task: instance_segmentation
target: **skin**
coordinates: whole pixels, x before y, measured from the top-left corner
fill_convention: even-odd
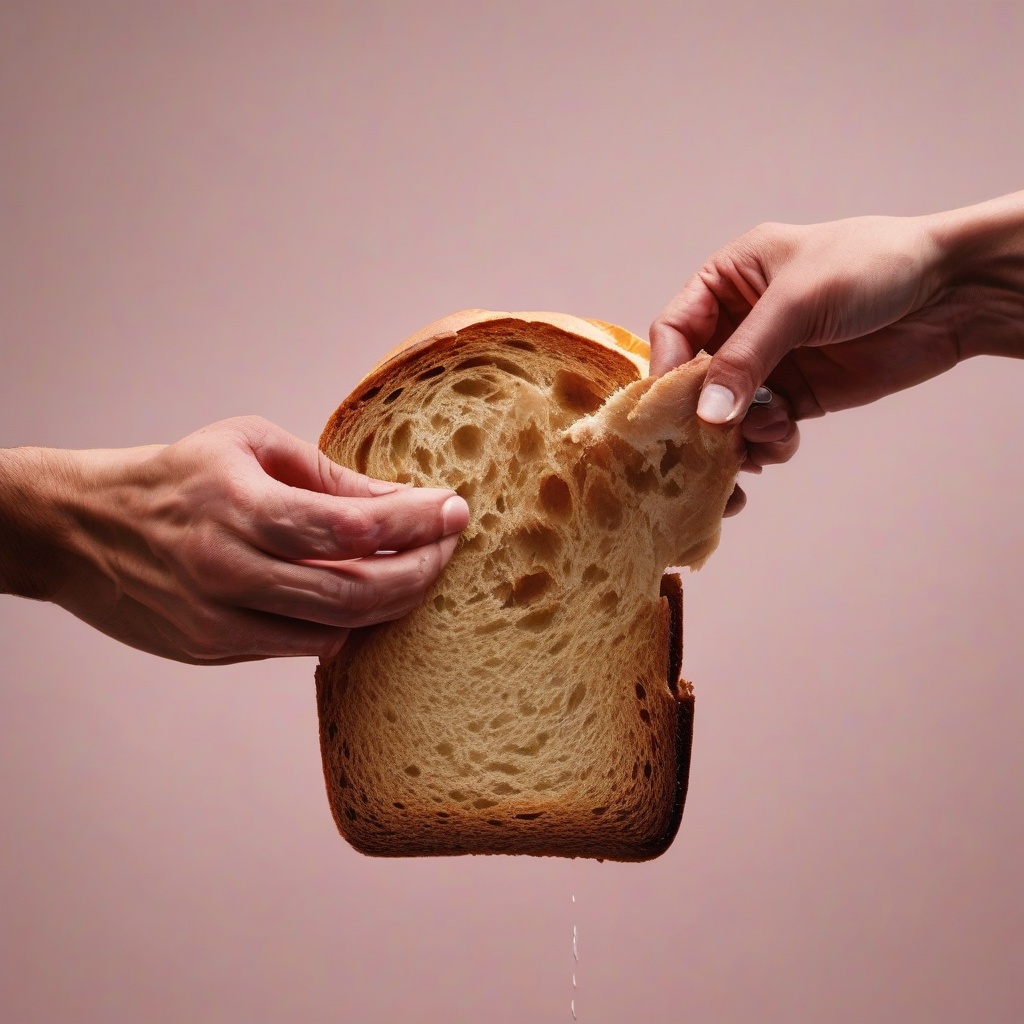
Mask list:
[[[108,635],[141,650],[192,664],[218,664],[280,656],[335,654],[351,628],[398,618],[419,604],[452,553],[469,514],[465,501],[449,490],[405,487],[368,478],[330,462],[317,448],[254,416],[214,423],[172,445],[116,450],[76,451],[30,448],[0,451],[0,592],[53,601]]]
[[[747,470],[791,459],[800,441],[796,421],[863,405],[923,382],[978,354],[1024,357],[1024,191],[974,206],[922,217],[861,217],[814,225],[763,224],[722,247],[687,282],[651,325],[652,373],[660,375],[704,348],[713,355],[697,413],[709,422],[722,423],[744,415],[758,386],[765,382],[776,394],[771,407],[753,409],[744,417],[743,434],[748,443]],[[737,512],[745,499],[737,492],[727,512]]]

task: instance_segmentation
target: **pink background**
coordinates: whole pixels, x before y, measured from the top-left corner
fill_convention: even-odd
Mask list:
[[[1024,569],[1024,365],[978,360],[912,392],[808,426],[798,460],[749,482],[750,503],[705,571],[688,582],[686,671],[697,687],[697,721],[690,796],[678,841],[661,860],[641,867],[507,858],[385,862],[360,857],[334,833],[320,776],[311,659],[201,670],[124,649],[52,607],[0,598],[0,1016],[6,1022],[570,1021],[572,891],[580,937],[577,1007],[580,1022],[1006,1022],[1024,1020],[1024,602],[1018,582]],[[173,439],[223,416],[257,411],[308,440],[379,353],[433,318],[464,306],[563,310],[617,321],[640,332],[708,252],[762,219],[812,221],[868,212],[922,213],[1024,187],[1024,7],[992,4],[654,4],[4,3],[0,19],[0,443],[106,447]]]

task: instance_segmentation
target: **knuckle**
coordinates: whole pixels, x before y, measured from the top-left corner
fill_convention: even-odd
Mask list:
[[[360,619],[369,618],[379,606],[381,601],[379,587],[370,580],[357,576],[343,576],[339,581],[337,598],[339,603],[346,611]]]
[[[381,534],[380,527],[376,519],[369,510],[359,505],[348,503],[339,510],[336,526],[336,530],[340,538],[362,548],[375,550],[377,541]]]

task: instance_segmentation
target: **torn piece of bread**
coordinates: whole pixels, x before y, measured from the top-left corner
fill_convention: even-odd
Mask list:
[[[357,630],[337,657],[321,664],[316,675],[323,763],[331,809],[341,833],[359,850],[378,855],[518,853],[644,861],[665,851],[678,829],[687,784],[693,709],[692,689],[681,677],[681,582],[666,566],[700,566],[715,547],[743,452],[738,427],[711,426],[695,417],[696,402],[709,360],[705,355],[657,379],[646,378],[648,345],[622,328],[559,314],[468,310],[434,323],[387,355],[334,413],[319,442],[329,458],[380,479],[453,488],[468,501],[472,517],[454,555],[422,606],[401,620]]]

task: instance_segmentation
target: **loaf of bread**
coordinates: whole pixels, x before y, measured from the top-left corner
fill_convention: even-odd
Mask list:
[[[467,310],[432,324],[387,355],[340,406],[324,429],[320,447],[331,459],[381,479],[453,488],[467,500],[472,516],[457,549],[423,605],[403,619],[355,631],[337,658],[321,663],[316,675],[323,766],[331,808],[340,831],[357,850],[376,855],[515,853],[643,860],[664,852],[677,832],[687,785],[693,710],[692,687],[681,678],[682,585],[666,566],[699,567],[713,550],[743,453],[738,428],[706,425],[694,412],[709,358],[705,355],[655,380],[647,377],[648,344],[619,327],[560,314]]]

